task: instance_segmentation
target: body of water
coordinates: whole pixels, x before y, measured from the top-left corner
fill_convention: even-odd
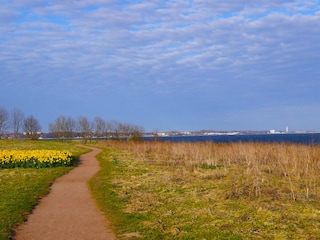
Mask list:
[[[320,133],[295,133],[293,134],[288,133],[284,134],[259,134],[237,135],[221,135],[199,136],[166,136],[158,138],[163,141],[176,142],[213,142],[219,143],[242,142],[256,142],[279,143],[294,143],[312,145],[316,144],[320,144]],[[151,140],[154,138],[144,138],[144,140]]]

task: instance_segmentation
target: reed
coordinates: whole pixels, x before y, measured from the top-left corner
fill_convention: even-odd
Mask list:
[[[181,166],[185,167],[188,171],[192,172],[198,169],[213,169],[212,173],[215,177],[223,175],[227,171],[228,178],[227,179],[230,185],[230,190],[227,197],[232,198],[247,197],[245,198],[269,197],[273,199],[285,199],[310,201],[319,199],[319,191],[320,183],[317,177],[320,172],[320,147],[315,145],[311,146],[294,144],[262,143],[213,143],[209,142],[193,143],[145,142],[107,141],[99,144],[124,150],[129,154],[133,154],[134,158],[148,164],[152,164],[176,167]]]
[[[93,194],[98,201],[107,216],[116,216],[110,218],[119,239],[125,239],[127,233],[139,233],[142,239],[317,239],[319,235],[319,182],[317,178],[319,171],[320,147],[288,144],[246,143],[217,144],[207,142],[199,143],[138,142],[122,141],[105,141],[96,143],[103,149],[103,153],[98,156],[102,169],[96,178],[92,180]]]

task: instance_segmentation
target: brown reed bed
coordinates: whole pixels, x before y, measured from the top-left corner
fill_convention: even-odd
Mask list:
[[[145,163],[169,166],[183,166],[190,171],[198,169],[213,169],[212,173],[215,177],[224,175],[227,171],[231,186],[230,190],[229,197],[233,198],[242,197],[258,197],[262,195],[277,199],[288,198],[294,201],[299,200],[317,200],[319,196],[320,181],[317,179],[320,174],[320,146],[315,145],[311,146],[283,143],[215,143],[205,142],[193,143],[145,142],[139,142],[109,141],[101,144],[106,146],[110,146],[124,150],[133,154],[134,158],[139,159]]]
[[[120,235],[129,232],[139,232],[141,239],[315,239],[319,238],[320,220],[320,198],[319,194],[320,184],[318,177],[320,169],[320,147],[303,145],[263,143],[238,143],[218,144],[206,142],[202,143],[135,142],[125,141],[105,141],[96,143],[104,149],[103,154],[99,158],[103,170],[94,182],[97,195],[101,205],[105,205],[106,215],[110,215],[110,208],[116,209],[116,216],[128,216],[127,221],[115,223],[119,228]]]

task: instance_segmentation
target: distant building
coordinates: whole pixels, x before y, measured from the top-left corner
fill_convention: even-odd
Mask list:
[[[268,132],[271,134],[275,134],[275,129],[274,131],[273,129]]]
[[[159,132],[155,134],[158,136],[167,136],[167,134],[163,132]]]

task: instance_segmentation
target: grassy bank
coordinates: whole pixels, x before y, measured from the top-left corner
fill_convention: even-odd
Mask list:
[[[320,148],[316,146],[309,146],[286,144],[240,143],[234,144],[190,143],[157,143],[106,142],[98,144],[106,149],[99,157],[102,169],[99,173],[91,182],[94,194],[108,217],[114,224],[116,233],[124,240],[127,233],[139,233],[142,239],[315,239],[319,237],[320,218],[319,189],[320,183],[317,177],[320,172]]]
[[[0,239],[8,239],[11,234],[11,230],[15,227],[17,223],[23,222],[32,209],[38,202],[38,200],[49,192],[49,188],[54,179],[66,173],[72,169],[72,167],[57,167],[55,168],[48,168],[38,169],[28,168],[0,169]],[[5,149],[9,149],[13,150],[20,149],[41,149],[64,150],[70,150],[75,158],[88,150],[82,148],[76,147],[74,143],[66,143],[46,141],[16,141],[0,140],[0,150]]]

